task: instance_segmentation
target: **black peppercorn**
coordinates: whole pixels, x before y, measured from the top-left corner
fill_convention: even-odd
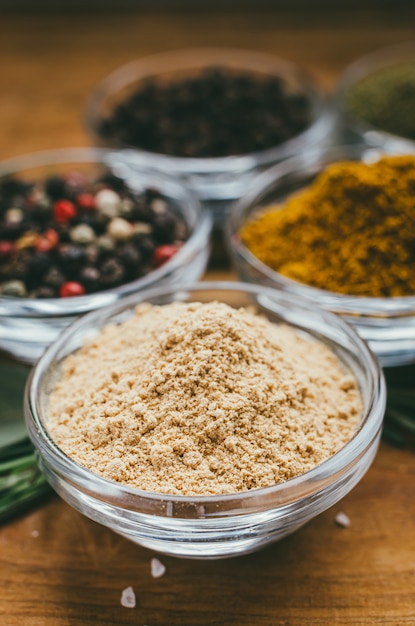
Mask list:
[[[66,185],[65,181],[61,176],[54,175],[47,178],[45,182],[45,190],[48,196],[54,200],[60,199],[61,198],[65,198],[66,194]]]
[[[122,283],[124,278],[125,272],[124,268],[121,263],[114,258],[109,258],[102,263],[101,270],[100,285],[104,288],[108,288],[116,286]]]
[[[50,287],[42,285],[38,289],[34,291],[32,295],[37,298],[43,299],[54,298],[57,296],[57,291]]]
[[[156,238],[158,243],[172,243],[175,239],[175,229],[176,221],[174,217],[171,213],[164,212],[156,214],[153,219],[153,224],[154,234]]]
[[[128,269],[137,267],[141,262],[141,256],[140,252],[137,247],[131,244],[126,244],[119,248],[117,253],[117,257],[123,265],[124,267]]]
[[[50,264],[49,256],[45,253],[39,252],[35,252],[30,256],[28,256],[27,262],[28,268],[28,272],[30,276],[36,279],[42,277],[47,270]]]
[[[292,89],[279,77],[214,67],[207,69],[198,76],[180,79],[167,84],[152,80],[142,84],[127,98],[118,104],[100,126],[101,134],[117,145],[131,145],[148,151],[184,157],[216,157],[243,154],[271,148],[304,131],[311,124],[311,103],[304,93],[292,93]],[[276,123],[280,132],[275,132]]]
[[[100,252],[96,244],[90,244],[85,246],[84,250],[85,260],[89,265],[93,266],[97,264],[99,260],[100,256]]]
[[[153,254],[156,247],[153,239],[147,235],[140,235],[136,240],[137,247],[141,253],[143,259],[149,259]]]
[[[100,286],[100,282],[101,276],[100,272],[97,268],[90,266],[86,266],[80,271],[79,275],[79,279],[81,283],[85,288],[86,291],[90,293],[98,290]]]
[[[99,178],[99,182],[103,183],[107,187],[112,189],[118,193],[121,193],[125,191],[127,187],[125,181],[111,172],[108,172]]]
[[[33,184],[20,178],[14,177],[8,177],[1,180],[0,191],[1,194],[7,197],[18,197],[16,196],[24,197],[33,188]]]
[[[58,267],[52,265],[42,279],[45,286],[58,289],[66,280],[66,277]]]
[[[64,244],[59,247],[59,261],[64,271],[69,273],[73,272],[77,272],[81,267],[84,260],[85,253],[83,247],[79,245],[69,244]]]
[[[85,213],[77,220],[78,224],[82,223],[88,225],[92,227],[96,235],[101,235],[105,233],[109,219],[108,217],[103,214],[96,211]]]

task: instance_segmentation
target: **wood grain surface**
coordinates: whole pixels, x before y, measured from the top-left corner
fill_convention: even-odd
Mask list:
[[[80,515],[55,496],[0,528],[0,624],[5,626],[122,625],[158,626],[241,625],[415,625],[415,456],[413,447],[396,448],[383,441],[374,463],[359,485],[341,502],[289,537],[256,554],[229,560],[203,562],[159,557],[167,568],[165,575],[157,580],[151,576],[150,563],[155,554],[133,544]],[[149,53],[199,45],[224,45],[268,51],[301,63],[313,73],[326,90],[330,90],[342,68],[352,59],[379,46],[415,38],[414,11],[399,12],[316,12],[310,9],[301,13],[266,10],[157,12],[0,14],[0,160],[39,149],[90,144],[82,122],[84,100],[97,81],[121,64]],[[121,590],[132,585],[138,599],[134,610],[120,606]],[[341,510],[352,520],[349,529],[336,525],[335,516]],[[233,278],[228,270],[218,268],[208,276]]]

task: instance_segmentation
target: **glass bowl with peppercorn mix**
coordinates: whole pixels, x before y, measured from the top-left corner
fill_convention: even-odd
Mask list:
[[[100,144],[123,150],[124,157],[139,165],[144,163],[180,177],[204,200],[211,201],[214,213],[220,217],[225,209],[220,202],[239,197],[254,174],[276,162],[326,140],[332,128],[332,116],[319,87],[306,71],[292,63],[258,51],[214,48],[196,48],[159,54],[136,60],[116,70],[104,79],[91,94],[86,110],[86,126]]]
[[[415,42],[406,42],[373,51],[351,63],[341,75],[335,88],[333,98],[333,110],[336,116],[336,133],[339,143],[365,143],[369,145],[397,151],[415,151]]]
[[[38,452],[40,466],[52,488],[77,511],[138,544],[168,555],[201,559],[223,558],[252,552],[285,537],[344,497],[366,473],[377,451],[385,406],[385,383],[378,361],[355,330],[338,317],[295,295],[258,285],[229,282],[207,282],[171,287],[165,286],[139,292],[76,320],[44,354],[32,370],[25,397],[25,415],[29,434]],[[325,455],[314,457],[321,445],[330,443]]]
[[[33,363],[66,325],[79,315],[114,301],[128,294],[154,285],[198,279],[203,273],[208,259],[211,219],[195,195],[175,180],[144,168],[130,168],[118,158],[117,152],[102,149],[75,148],[39,152],[0,162],[0,349],[21,361]]]
[[[340,315],[356,328],[385,366],[403,365],[415,361],[415,153],[401,155],[359,145],[331,147],[324,152],[310,151],[277,165],[258,177],[246,195],[232,206],[226,227],[229,248],[237,273],[241,280],[267,285],[308,300]]]

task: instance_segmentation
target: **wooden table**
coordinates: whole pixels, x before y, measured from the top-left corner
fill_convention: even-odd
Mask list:
[[[0,622],[1,626],[124,625],[256,625],[415,624],[415,457],[413,448],[398,449],[383,441],[376,460],[360,484],[341,502],[290,537],[258,553],[237,559],[203,562],[159,557],[168,569],[162,578],[152,578],[149,564],[154,554],[129,542],[81,516],[56,496],[0,529]],[[124,62],[149,53],[198,45],[228,45],[274,52],[305,65],[328,90],[341,69],[355,57],[382,45],[415,38],[414,11],[396,14],[356,11],[291,13],[268,10],[215,12],[138,13],[6,14],[0,18],[0,159],[39,149],[89,144],[81,120],[85,97],[97,81]],[[138,601],[135,610],[120,605],[121,591],[132,585]],[[349,529],[336,526],[335,515],[342,510],[352,520]],[[228,270],[218,268],[215,277],[232,277]]]

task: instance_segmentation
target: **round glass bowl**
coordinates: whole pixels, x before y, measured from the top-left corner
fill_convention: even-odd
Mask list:
[[[171,210],[185,223],[190,234],[186,242],[169,261],[140,278],[115,288],[75,297],[42,299],[0,296],[0,349],[22,362],[33,363],[39,358],[46,346],[53,342],[61,331],[79,315],[112,302],[128,294],[156,285],[167,283],[171,285],[184,281],[198,280],[204,272],[209,256],[211,224],[211,216],[202,207],[197,197],[180,183],[162,174],[138,167],[133,170],[118,158],[118,153],[102,149],[76,148],[39,152],[0,162],[0,178],[16,175],[30,181],[41,181],[50,175],[66,174],[74,171],[83,173],[92,179],[107,172],[111,172],[125,181],[133,191],[139,192],[149,188],[156,188],[171,206]]]
[[[347,67],[340,77],[334,91],[333,100],[333,111],[336,116],[336,129],[335,134],[339,143],[364,143],[369,146],[381,147],[386,150],[392,150],[400,152],[415,152],[415,141],[407,137],[397,135],[371,123],[353,111],[350,105],[350,96],[362,81],[366,81],[380,72],[385,72],[400,67],[409,62],[413,67],[411,71],[414,77],[415,71],[415,45],[413,41],[380,49],[370,53],[358,59]],[[410,106],[406,99],[410,93],[411,100],[415,101],[415,76],[404,90],[406,105]],[[390,79],[385,82],[384,91],[389,100],[394,88],[394,83]],[[381,90],[378,86],[377,91],[381,95]],[[366,100],[365,106],[368,106],[368,96]],[[403,113],[396,112],[397,117]],[[393,114],[393,110],[387,112]]]
[[[300,298],[260,286],[231,282],[208,282],[178,287],[163,287],[138,293],[103,309],[89,313],[72,324],[45,353],[32,371],[26,390],[25,415],[30,436],[37,450],[41,467],[47,479],[60,496],[81,513],[138,544],[166,554],[194,558],[219,558],[239,555],[257,550],[291,533],[320,513],[335,504],[352,489],[368,469],[377,451],[385,406],[385,387],[382,372],[375,357],[351,327],[340,318],[313,306]],[[49,394],[57,380],[62,360],[81,346],[85,338],[91,338],[103,327],[111,323],[119,323],[131,316],[136,305],[143,301],[161,305],[176,301],[189,302],[221,301],[236,308],[254,306],[259,313],[276,323],[283,321],[307,336],[324,342],[354,375],[361,391],[363,408],[361,421],[353,438],[333,456],[307,473],[278,485],[230,495],[189,497],[164,495],[132,488],[105,479],[84,468],[64,454],[48,434],[47,426]]]
[[[332,130],[332,116],[317,85],[305,71],[296,65],[267,54],[253,51],[215,48],[197,48],[159,54],[137,60],[118,69],[102,81],[91,95],[86,110],[86,127],[100,145],[105,145],[123,150],[123,157],[138,166],[144,164],[169,173],[181,179],[204,200],[217,201],[234,199],[243,194],[252,176],[265,167],[302,151],[307,147],[324,142]],[[102,123],[115,108],[150,79],[164,84],[196,77],[208,68],[218,68],[232,72],[245,72],[264,77],[280,77],[290,92],[304,94],[309,101],[311,112],[311,122],[305,130],[285,142],[265,150],[246,154],[209,158],[189,158],[156,153],[142,150],[138,146],[113,144],[102,131]],[[213,205],[213,211],[220,215],[225,211],[225,206]]]
[[[415,361],[415,296],[386,298],[378,297],[365,297],[335,293],[319,289],[296,281],[277,273],[254,256],[241,241],[240,232],[244,224],[267,206],[284,202],[290,194],[308,186],[319,173],[332,163],[347,160],[375,161],[385,153],[377,149],[359,145],[331,148],[322,153],[318,151],[310,151],[273,167],[258,177],[244,197],[234,204],[230,212],[226,226],[226,238],[235,268],[240,280],[272,287],[294,296],[305,298],[310,302],[341,316],[356,329],[360,336],[367,341],[383,366],[403,365]]]

